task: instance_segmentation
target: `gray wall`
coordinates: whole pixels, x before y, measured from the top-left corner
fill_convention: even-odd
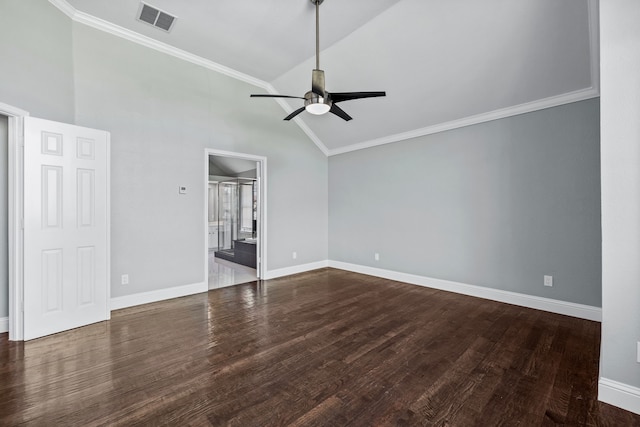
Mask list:
[[[640,167],[640,25],[640,2],[635,0],[600,1],[600,10],[602,129],[601,139],[602,169],[603,313],[600,370],[599,376],[640,388],[640,365],[636,361],[637,353],[636,344],[640,339]],[[626,400],[630,410],[639,411],[637,394]],[[622,401],[622,393],[618,393],[618,403]]]
[[[327,161],[324,155],[294,124],[281,121],[282,110],[273,102],[259,103],[249,97],[256,87],[76,23],[74,27],[75,100],[77,124],[110,130],[112,138],[112,296],[203,281],[206,230],[204,225],[206,172],[205,167],[205,148],[267,156],[268,270],[327,259]],[[130,285],[125,287],[118,284],[122,273],[130,274]],[[179,195],[177,189],[180,184],[189,188],[187,196]],[[293,262],[291,251],[298,251],[299,257]]]
[[[334,260],[595,306],[601,306],[601,258],[599,148],[599,100],[589,100],[401,142],[331,157],[329,161],[329,258]],[[543,287],[544,274],[554,275],[554,288]],[[374,252],[380,253],[380,261],[374,261]]]
[[[27,2],[5,1],[0,2],[0,35],[17,43],[13,47],[0,46],[3,78],[0,82],[0,101],[25,109],[35,116],[111,131],[112,261],[112,297],[205,281],[205,147],[267,157],[268,270],[327,260],[327,159],[295,124],[281,121],[283,112],[275,102],[250,100],[249,94],[259,89],[220,74],[157,52],[71,21],[45,0]],[[120,286],[120,274],[130,275],[130,285]],[[178,185],[188,186],[188,195],[178,195]],[[298,259],[292,260],[291,251],[297,251]],[[36,24],[26,24],[35,14]]]
[[[0,36],[3,41],[0,46],[0,102],[4,103],[29,111],[33,116],[66,122],[73,122],[74,116],[72,47],[72,26],[70,20],[45,0],[22,1],[8,0],[0,0]],[[6,184],[7,132],[5,119],[0,126],[0,236],[0,318],[8,316],[7,203]]]
[[[8,317],[8,187],[8,177],[7,173],[8,169],[8,122],[7,117],[0,115],[0,318]]]
[[[0,102],[29,111],[32,116],[71,123],[74,119],[73,92],[72,35],[72,21],[45,0],[18,1],[14,0],[0,0],[0,33],[3,41],[0,46]]]

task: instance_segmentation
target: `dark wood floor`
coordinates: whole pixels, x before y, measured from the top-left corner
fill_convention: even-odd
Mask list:
[[[640,417],[597,401],[597,388],[600,324],[592,322],[331,269],[325,269],[271,281],[246,284],[198,295],[116,311],[110,321],[24,343],[7,342],[7,334],[0,335],[0,425],[155,425],[318,426],[449,425],[453,426],[538,425],[640,425]]]

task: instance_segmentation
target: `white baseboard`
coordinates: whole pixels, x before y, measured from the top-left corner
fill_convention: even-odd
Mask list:
[[[111,298],[110,307],[111,310],[115,310],[169,299],[196,294],[199,293],[208,292],[208,284],[204,282],[168,288]]]
[[[516,305],[555,313],[595,321],[602,322],[602,312],[601,308],[512,292],[445,280],[432,278],[371,267],[329,260],[329,267],[355,272],[408,283],[452,292]]]
[[[640,415],[640,388],[639,388],[601,377],[598,384],[598,400],[615,406]]]
[[[265,277],[261,278],[264,280],[267,280],[276,278],[305,272],[322,268],[329,267],[329,261],[325,260],[316,262],[298,265],[274,270],[270,270],[265,273]]]
[[[0,333],[4,333],[9,331],[9,318],[7,317],[3,317],[1,318],[0,319]]]

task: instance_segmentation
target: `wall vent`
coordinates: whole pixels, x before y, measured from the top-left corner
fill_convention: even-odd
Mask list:
[[[139,21],[144,22],[167,32],[170,32],[177,18],[159,9],[142,2],[138,11],[137,18]]]

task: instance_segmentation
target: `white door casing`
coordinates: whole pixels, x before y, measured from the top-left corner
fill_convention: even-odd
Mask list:
[[[109,319],[109,307],[109,137],[108,132],[29,117],[24,120],[24,340],[30,339]]]
[[[257,278],[262,279],[266,277],[267,269],[267,251],[266,253],[267,242],[267,158],[263,156],[206,148],[204,159],[204,182],[209,183],[209,156],[227,157],[255,161],[257,168],[257,181],[258,186],[257,205],[258,229],[257,242]],[[204,279],[207,283],[209,271],[208,268],[209,264],[208,241],[206,241],[204,252]],[[209,228],[208,215],[208,203],[205,202],[205,210],[204,214],[205,224],[205,233],[208,233]],[[205,200],[208,200],[208,185],[205,185]]]

